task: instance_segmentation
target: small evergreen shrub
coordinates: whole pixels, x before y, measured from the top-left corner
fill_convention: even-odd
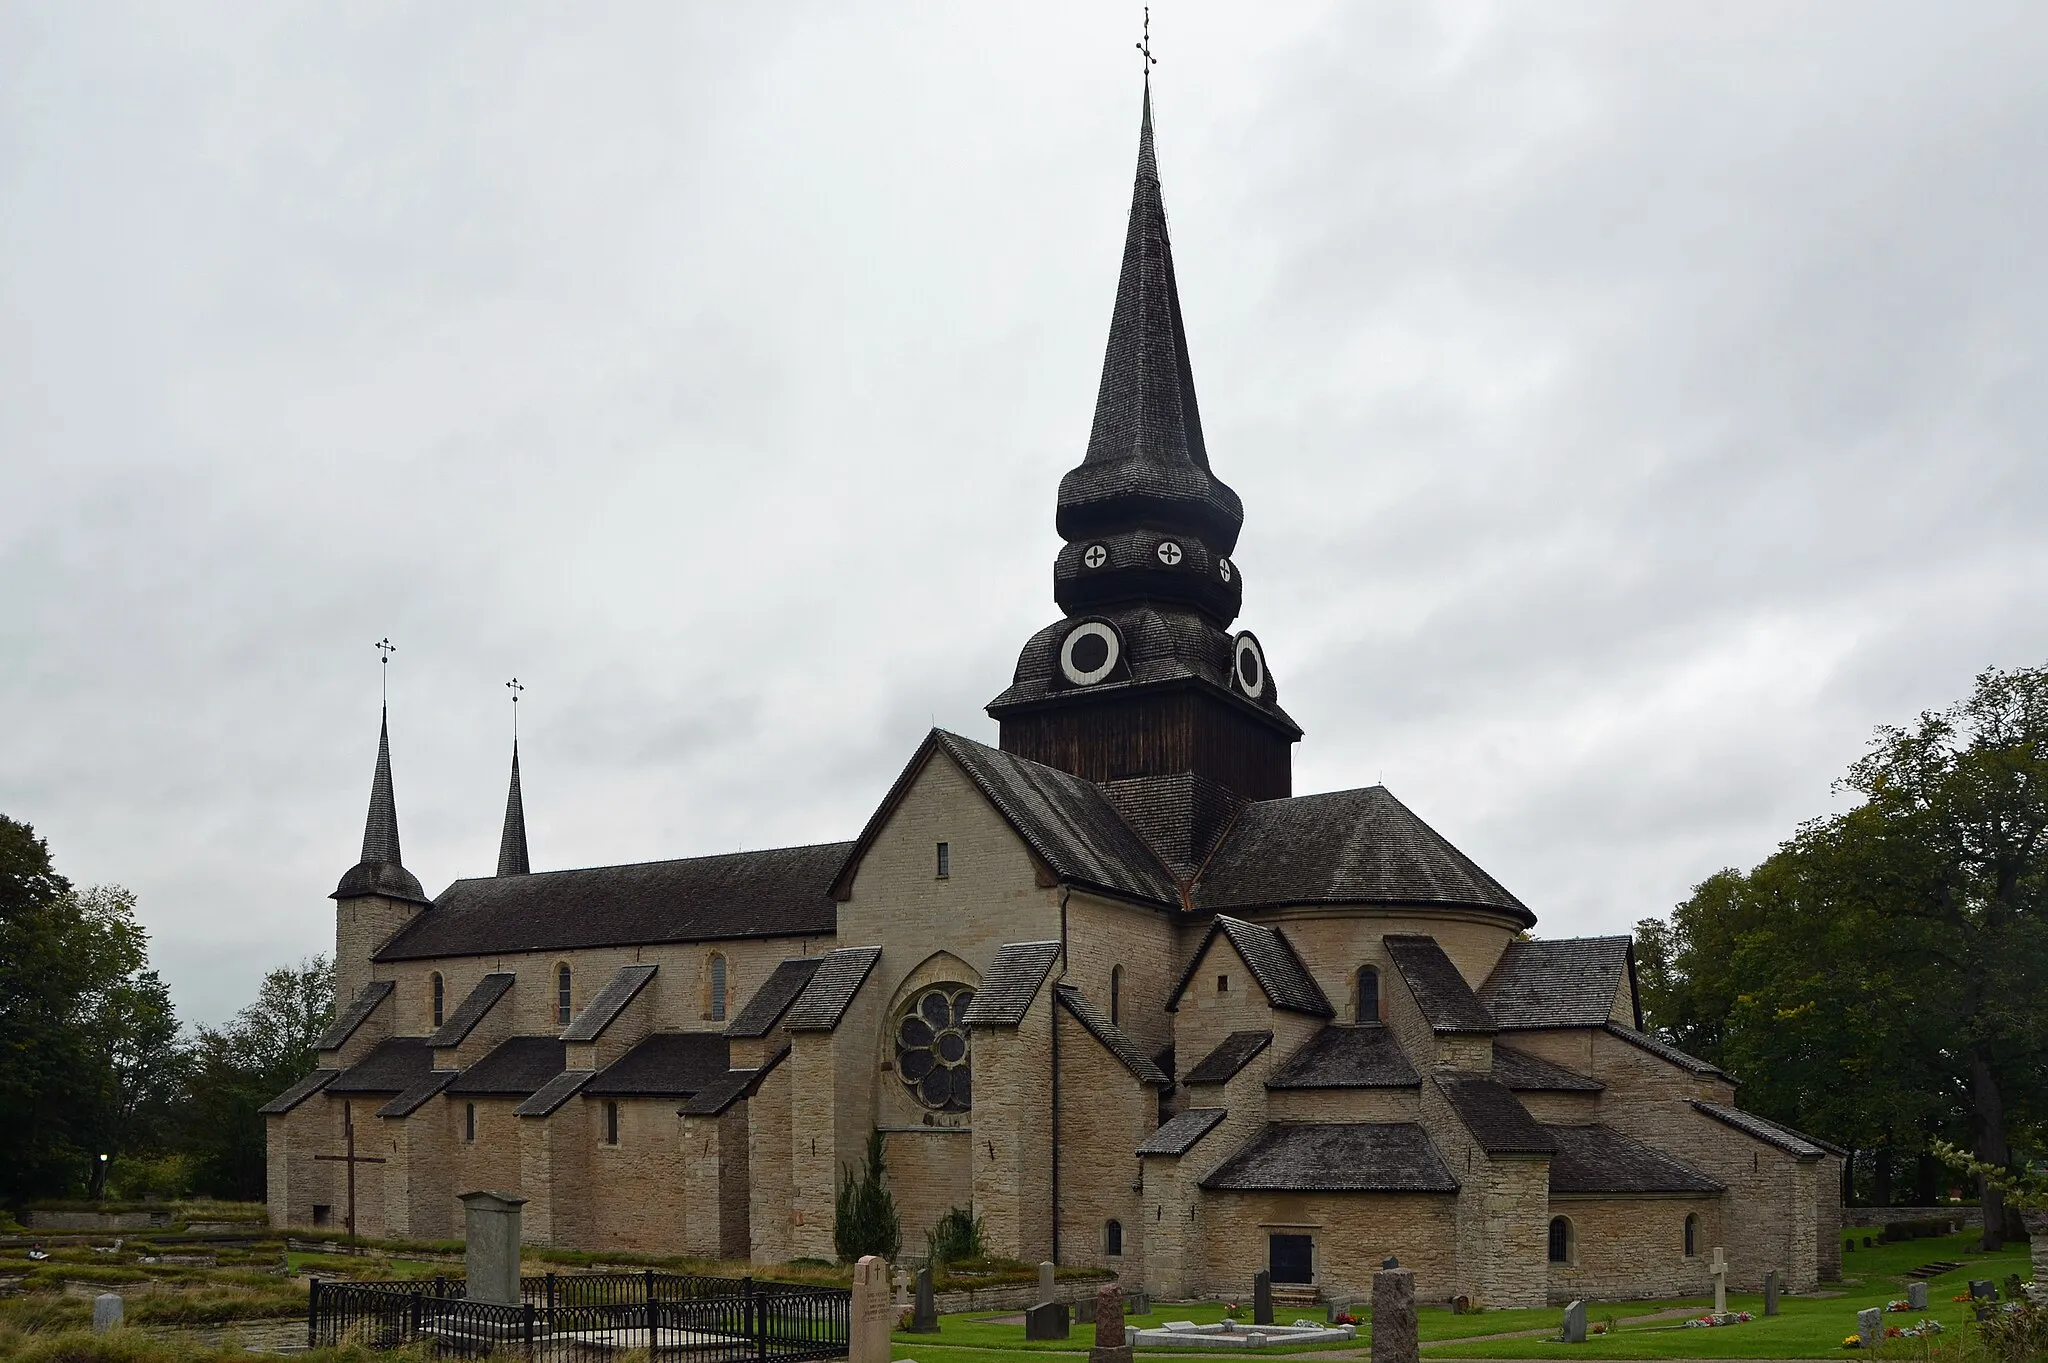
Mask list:
[[[982,1219],[974,1216],[969,1208],[952,1207],[927,1232],[927,1257],[934,1266],[982,1259],[984,1255]]]
[[[842,1263],[852,1263],[869,1254],[893,1261],[901,1249],[900,1220],[892,1196],[884,1184],[884,1137],[879,1130],[870,1132],[864,1165],[858,1175],[850,1168],[843,1168],[838,1181],[833,1232],[835,1251]]]

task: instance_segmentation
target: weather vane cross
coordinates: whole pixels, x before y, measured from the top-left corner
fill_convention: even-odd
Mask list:
[[[385,701],[388,705],[388,666],[390,655],[396,651],[396,645],[391,642],[388,637],[379,640],[375,646],[380,654],[380,662],[383,666],[383,693]]]
[[[1149,45],[1149,5],[1144,7],[1143,40],[1133,46],[1141,53],[1144,75],[1148,85],[1150,69],[1158,64],[1156,59],[1151,53]]]
[[[517,733],[517,705],[520,698],[520,693],[527,688],[515,677],[505,684],[511,695],[513,710],[513,734],[516,743]]]

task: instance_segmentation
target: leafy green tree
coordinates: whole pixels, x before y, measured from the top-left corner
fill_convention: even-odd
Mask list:
[[[66,1128],[67,1110],[76,1086],[80,1046],[70,1027],[78,970],[66,947],[65,937],[76,916],[70,883],[53,869],[47,847],[30,826],[0,815],[0,1203],[11,1204],[59,1190],[76,1171],[79,1153]]]
[[[332,1018],[333,968],[327,956],[316,956],[267,973],[255,999],[221,1029],[200,1028],[193,1047],[192,1082],[185,1147],[194,1157],[195,1186],[201,1191],[224,1198],[261,1201],[266,1191],[265,1126],[258,1108],[314,1068],[316,1041]]]

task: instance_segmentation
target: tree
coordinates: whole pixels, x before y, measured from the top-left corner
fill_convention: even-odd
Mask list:
[[[174,1112],[183,1094],[187,1056],[167,988],[148,962],[148,936],[135,916],[136,895],[118,886],[101,886],[78,894],[69,950],[83,959],[82,992],[74,1004],[73,1025],[87,1063],[70,1126],[90,1162],[89,1196],[102,1197],[111,1158],[130,1153],[158,1153],[166,1147]]]
[[[254,1000],[221,1029],[200,1028],[193,1049],[193,1081],[185,1145],[195,1158],[195,1183],[201,1191],[229,1199],[262,1200],[266,1191],[265,1127],[258,1108],[314,1068],[315,1043],[332,1018],[333,968],[326,956],[316,956],[267,973]]]
[[[1894,1154],[1918,1155],[1922,1183],[1932,1178],[1937,1142],[1967,1132],[1979,1161],[2010,1168],[2016,1129],[2030,1129],[2048,1115],[2048,1014],[2036,1003],[2048,978],[2048,931],[2041,900],[2048,873],[2048,669],[1981,674],[1970,699],[1922,716],[1911,729],[1883,727],[1840,786],[1863,797],[1857,808],[1807,824],[1752,872],[1724,871],[1702,882],[1670,918],[1638,924],[1637,953],[1646,1014],[1675,1042],[1745,1077],[1744,1101],[1758,1111],[1876,1155],[1880,1196],[1887,1193]],[[2000,1184],[1983,1185],[1987,1246],[1998,1247],[2006,1230]]]
[[[835,1252],[842,1262],[851,1263],[869,1254],[893,1261],[901,1247],[901,1223],[891,1194],[884,1183],[884,1135],[878,1130],[870,1132],[864,1164],[858,1175],[852,1168],[843,1168],[838,1181],[833,1232]]]
[[[77,970],[65,948],[66,931],[74,919],[71,885],[53,869],[47,847],[30,826],[0,815],[0,1201],[11,1205],[61,1186],[77,1160],[64,1128],[65,1106],[76,1080],[74,1039],[67,1032]]]

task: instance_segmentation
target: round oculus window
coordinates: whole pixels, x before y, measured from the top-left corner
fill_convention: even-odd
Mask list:
[[[895,1032],[896,1066],[898,1075],[917,1103],[938,1112],[965,1112],[971,1109],[971,1048],[964,1018],[976,994],[971,986],[943,983],[918,992],[898,1018]]]
[[[1241,690],[1247,695],[1256,699],[1264,693],[1267,678],[1262,652],[1255,638],[1247,633],[1238,636],[1234,643],[1233,654],[1234,675]]]
[[[1082,560],[1086,567],[1092,570],[1103,567],[1108,559],[1108,552],[1105,546],[1099,543],[1092,543],[1085,548],[1082,555]]]
[[[1120,658],[1121,642],[1115,630],[1102,621],[1087,621],[1070,631],[1062,645],[1059,657],[1061,672],[1069,683],[1080,686],[1094,685],[1110,675]]]
[[[1160,543],[1155,551],[1160,562],[1170,567],[1179,565],[1184,556],[1184,549],[1176,542],[1169,539]]]
[[[1234,569],[1229,559],[1225,557],[1218,560],[1218,569],[1221,580],[1225,583],[1229,583],[1233,577]]]

